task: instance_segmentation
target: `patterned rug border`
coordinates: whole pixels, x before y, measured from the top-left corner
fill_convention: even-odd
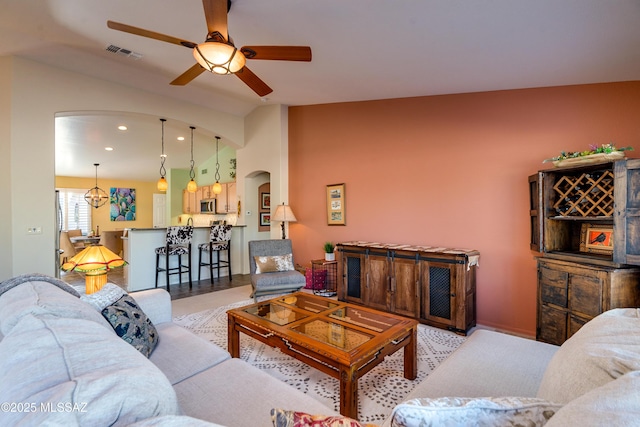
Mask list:
[[[390,356],[359,380],[359,389],[358,418],[361,422],[380,423],[386,419],[396,404],[401,402],[428,374],[462,344],[467,338],[448,331],[420,324],[418,328],[418,374],[416,379],[412,381],[403,378],[403,352],[399,351]],[[256,367],[309,395],[337,411],[339,410],[339,385],[337,380],[303,363],[244,334],[240,334],[241,358]],[[254,300],[248,299],[220,307],[175,317],[174,322],[226,350],[227,346],[227,310],[252,304]]]

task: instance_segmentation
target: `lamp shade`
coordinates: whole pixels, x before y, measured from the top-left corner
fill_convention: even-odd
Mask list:
[[[122,258],[111,251],[103,245],[91,245],[86,248],[63,264],[61,268],[65,271],[77,271],[89,274],[101,274],[113,268],[122,267],[127,264]]]
[[[213,184],[212,191],[216,195],[221,193],[222,191],[222,186],[217,180],[216,183]]]
[[[283,204],[278,206],[271,220],[271,221],[292,222],[296,222],[297,220],[294,214],[291,209],[288,205]]]
[[[196,180],[191,179],[187,185],[187,191],[191,193],[195,193],[197,190],[197,183],[194,181]]]
[[[225,74],[236,73],[244,67],[246,61],[244,55],[233,46],[225,43],[213,41],[207,41],[198,45],[193,50],[193,56],[200,65],[207,70],[219,74]]]
[[[168,183],[164,176],[163,176],[158,180],[157,184],[157,188],[159,191],[166,192],[168,188]]]

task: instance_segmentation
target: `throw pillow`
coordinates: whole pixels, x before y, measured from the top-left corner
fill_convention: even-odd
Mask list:
[[[112,326],[117,335],[130,344],[148,358],[157,345],[158,339],[158,334],[156,328],[145,314],[129,295],[125,295],[111,305],[106,307],[102,310],[102,314]]]
[[[447,397],[435,399],[421,398],[409,400],[396,406],[391,415],[391,427],[420,427],[452,425],[501,426],[510,425],[543,426],[563,405],[548,402],[542,399],[522,397],[472,398]]]
[[[302,412],[286,410],[275,408],[271,410],[271,416],[274,427],[377,427],[371,424],[362,424],[353,419],[339,415],[335,416],[313,415]]]
[[[640,370],[640,312],[638,308],[611,310],[601,314],[588,322],[561,346],[548,364],[538,390],[537,397],[561,403],[568,403],[588,392],[616,379],[629,372]]]
[[[256,274],[271,272],[286,271],[293,271],[294,269],[292,254],[285,254],[287,255],[273,256],[255,256],[254,258],[256,265]]]
[[[122,297],[128,293],[122,289],[122,288],[112,283],[107,283],[99,290],[91,294],[82,294],[80,298],[94,307],[100,312],[107,306],[111,305]]]

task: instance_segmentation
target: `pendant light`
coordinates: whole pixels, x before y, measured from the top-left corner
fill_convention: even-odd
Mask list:
[[[162,124],[162,140],[161,138],[162,144],[161,159],[160,174],[161,176],[157,183],[157,188],[159,191],[166,192],[168,188],[168,184],[165,178],[166,170],[164,164],[166,159],[166,155],[164,151],[164,124],[167,119],[161,118],[160,120]]]
[[[216,135],[216,169],[215,176],[216,182],[213,184],[212,189],[213,193],[217,195],[221,193],[222,191],[222,187],[219,181],[220,177],[219,168],[220,167],[218,159],[218,146],[220,137]]]
[[[190,178],[191,178],[187,186],[187,191],[191,193],[195,193],[197,190],[197,185],[194,179],[195,177],[194,167],[193,150],[193,135],[195,128],[194,126],[190,126],[191,132],[191,150],[190,173]]]
[[[107,201],[109,197],[103,190],[98,187],[97,178],[97,169],[99,165],[98,163],[94,163],[96,170],[96,185],[85,193],[84,198],[87,203],[96,209],[104,205]]]

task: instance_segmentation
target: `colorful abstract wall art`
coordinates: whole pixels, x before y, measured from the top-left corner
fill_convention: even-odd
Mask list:
[[[118,188],[110,187],[110,221],[134,221],[136,218],[136,192],[134,188]]]

